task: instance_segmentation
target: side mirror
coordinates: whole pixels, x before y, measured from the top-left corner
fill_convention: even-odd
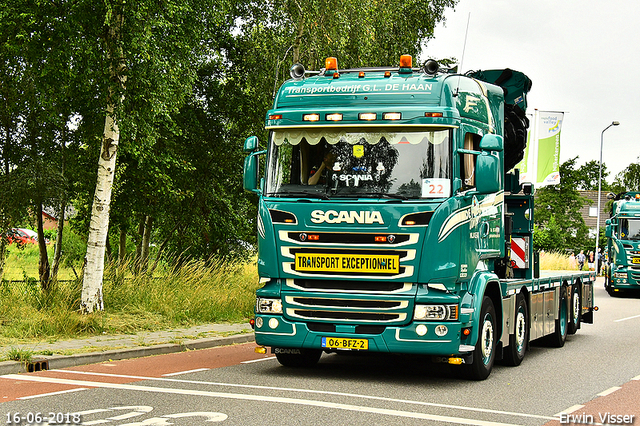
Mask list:
[[[503,137],[498,135],[492,134],[487,134],[482,137],[479,146],[480,150],[485,151],[503,151],[504,145]]]
[[[253,192],[257,192],[258,186],[258,156],[252,153],[245,158],[244,165],[243,186],[245,190]]]
[[[613,232],[610,219],[607,219],[606,222],[605,233],[605,237],[608,238],[612,238],[613,234]]]
[[[500,161],[498,156],[492,155],[485,151],[476,157],[476,188],[479,193],[486,194],[498,192],[502,189],[502,174],[500,168]]]
[[[246,153],[250,153],[256,151],[258,148],[259,142],[257,137],[255,136],[250,136],[245,140],[244,145],[244,152]]]

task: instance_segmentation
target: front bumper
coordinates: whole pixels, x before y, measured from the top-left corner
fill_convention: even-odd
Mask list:
[[[279,315],[256,315],[255,337],[256,343],[263,346],[290,348],[327,349],[322,347],[322,337],[331,337],[357,339],[368,339],[368,351],[376,352],[434,355],[436,356],[465,355],[472,351],[474,347],[461,340],[462,323],[453,321],[439,322],[432,321],[426,322],[414,322],[406,326],[388,326],[379,334],[364,334],[356,332],[356,326],[352,325],[336,326],[336,332],[312,331],[305,322],[292,322]],[[443,336],[436,335],[435,330],[438,325],[445,325],[449,331]]]

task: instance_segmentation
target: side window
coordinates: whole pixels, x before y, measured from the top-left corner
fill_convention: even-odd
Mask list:
[[[461,158],[461,163],[460,167],[463,184],[463,189],[468,189],[476,186],[475,174],[476,158],[475,154],[462,153]],[[478,151],[481,138],[479,134],[467,133],[464,139],[464,144],[463,148],[466,150],[473,150]]]

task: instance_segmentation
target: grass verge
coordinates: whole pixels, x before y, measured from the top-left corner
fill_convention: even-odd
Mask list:
[[[28,278],[23,281],[0,281],[0,347],[27,347],[31,344],[75,338],[121,334],[134,334],[141,331],[157,331],[209,323],[238,323],[247,321],[253,314],[256,290],[258,286],[256,268],[254,262],[232,264],[196,261],[158,271],[151,276],[144,274],[134,275],[128,272],[131,268],[108,267],[105,272],[103,286],[105,311],[84,315],[79,312],[81,285],[78,280],[56,282],[49,293],[42,292],[36,279]],[[5,360],[18,354],[0,353],[0,360]]]

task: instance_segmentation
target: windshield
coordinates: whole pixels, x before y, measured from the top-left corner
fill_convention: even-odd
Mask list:
[[[275,130],[271,132],[267,170],[267,195],[329,197],[392,197],[404,199],[413,198],[442,198],[451,196],[451,130],[428,128],[421,130],[400,131],[396,129],[376,129],[365,132],[360,129],[334,128],[316,129],[291,129]]]
[[[627,240],[640,240],[640,220],[620,219],[620,238]]]

